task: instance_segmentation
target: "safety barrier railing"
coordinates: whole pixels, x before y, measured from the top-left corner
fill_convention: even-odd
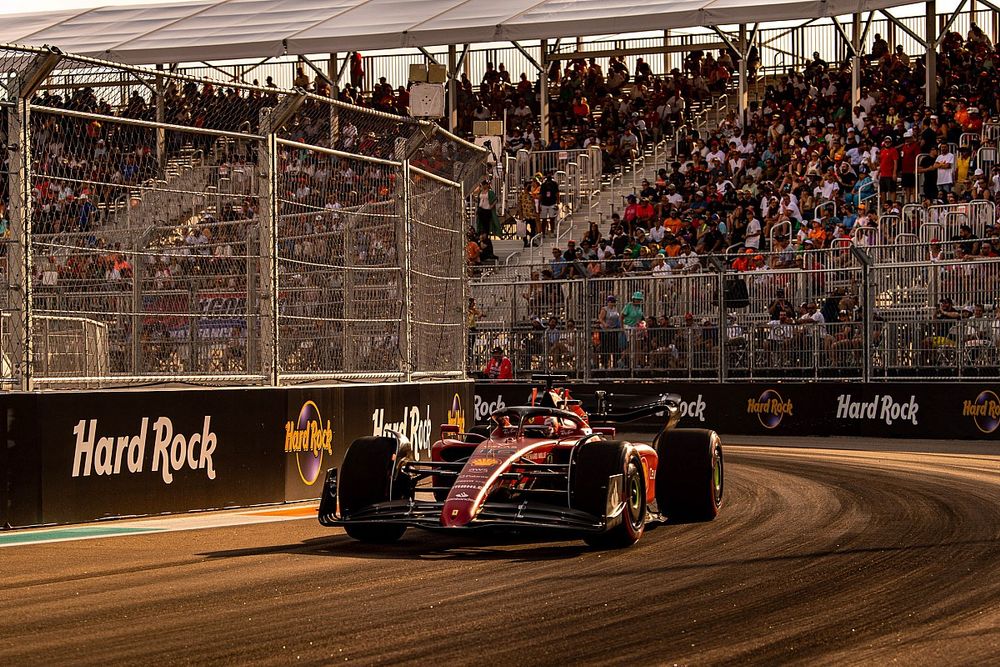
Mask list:
[[[537,279],[521,283],[485,283],[472,286],[484,316],[470,335],[470,370],[482,366],[494,345],[506,348],[520,377],[541,371],[556,371],[584,379],[606,377],[646,379],[883,379],[903,377],[1000,377],[1000,302],[994,286],[1000,281],[1000,258],[900,260],[909,250],[875,259],[857,257],[848,244],[793,268],[740,272],[724,266],[680,275],[638,275],[560,280]]]

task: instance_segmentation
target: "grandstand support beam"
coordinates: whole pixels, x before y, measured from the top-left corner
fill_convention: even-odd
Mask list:
[[[421,47],[417,47],[418,51],[424,56],[426,60],[433,64],[437,65],[441,64],[433,54],[428,51],[425,47],[419,46]]]
[[[671,53],[677,52],[682,53],[688,52],[695,48],[703,50],[722,49],[730,45],[726,42],[708,42],[695,45],[689,44],[682,44],[650,46],[631,48],[588,51],[579,50],[561,53],[553,52],[547,56],[546,62],[574,60],[585,58],[605,58],[613,56],[636,56]]]
[[[549,103],[548,76],[547,72],[549,60],[548,45],[548,40],[543,39],[541,42],[541,67],[539,71],[539,115],[541,139],[547,149],[549,138]]]
[[[537,71],[541,71],[542,67],[539,63],[520,43],[516,41],[512,41],[511,43],[528,61]]]
[[[889,20],[893,25],[901,30],[905,33],[922,47],[927,48],[928,44],[924,37],[919,35],[887,10],[882,9],[878,11]]]
[[[306,56],[300,54],[299,61],[304,63],[319,77],[333,89],[334,83],[327,73],[325,72],[315,64]]]
[[[925,17],[925,67],[926,71],[925,90],[925,105],[932,107],[936,105],[937,93],[937,56],[936,49],[937,45],[936,22],[936,0],[930,0],[924,4],[926,8]]]
[[[339,91],[340,81],[337,70],[337,58],[338,54],[335,50],[326,61],[326,77],[332,81],[330,85],[330,97],[336,97]]]
[[[740,49],[738,53],[739,57],[738,82],[738,111],[739,123],[741,128],[746,127],[747,117],[746,117],[748,97],[747,74],[747,58],[749,49],[749,45],[752,41],[752,36],[748,41],[746,24],[740,24],[739,29],[739,35]]]
[[[852,110],[857,106],[860,100],[861,74],[861,54],[862,42],[861,13],[854,13],[852,19],[852,41],[850,45],[852,53],[851,90],[851,104]]]
[[[448,119],[447,125],[450,132],[456,133],[458,124],[457,93],[457,71],[459,66],[457,56],[457,48],[455,44],[450,44],[448,47],[448,64],[447,97]]]
[[[165,110],[165,91],[164,78],[158,75],[155,80],[155,120],[158,125],[156,129],[156,160],[158,173],[158,177],[164,180],[166,169],[166,129],[162,126],[166,123]],[[161,72],[164,67],[162,64],[157,64],[156,69]]]

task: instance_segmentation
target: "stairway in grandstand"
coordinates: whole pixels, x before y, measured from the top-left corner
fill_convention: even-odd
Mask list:
[[[600,190],[590,208],[585,205],[567,215],[560,225],[557,238],[549,236],[538,245],[525,249],[521,239],[500,239],[494,241],[494,250],[500,260],[497,264],[486,268],[474,277],[477,282],[499,284],[530,280],[532,271],[548,264],[553,246],[565,249],[568,240],[580,241],[591,221],[598,222],[602,233],[608,234],[612,212],[622,214],[627,196],[638,190],[643,179],[654,180],[659,169],[665,167],[666,161],[674,156],[673,137],[667,137],[657,144],[647,143],[640,158],[634,164],[634,168],[603,176]],[[690,108],[694,126],[703,134],[715,130],[719,122],[735,106],[736,96],[732,92],[703,103],[692,103]],[[521,291],[484,289],[473,292],[485,321],[509,319],[511,310],[508,295]]]
[[[132,190],[105,213],[102,232],[126,232],[130,238],[146,247],[157,245],[176,231],[198,221],[204,213],[218,216],[224,199],[231,194],[235,196],[250,190],[252,185],[234,177],[227,179],[217,177],[220,162],[224,160],[226,146],[219,145],[232,140],[221,139],[207,152],[189,145],[181,147],[167,158],[162,178],[146,182]]]

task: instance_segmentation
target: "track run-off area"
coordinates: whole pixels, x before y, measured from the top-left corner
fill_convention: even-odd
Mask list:
[[[725,502],[721,516],[712,523],[663,525],[649,531],[635,547],[619,551],[595,551],[580,541],[545,542],[432,534],[410,529],[396,546],[365,546],[318,524],[308,508],[269,508],[0,533],[0,664],[213,664],[454,663],[515,664],[636,663],[641,664],[806,663],[996,664],[1000,651],[1000,444],[832,439],[786,440],[779,447],[758,438],[727,438]]]

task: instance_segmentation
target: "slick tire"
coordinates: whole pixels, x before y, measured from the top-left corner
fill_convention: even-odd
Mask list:
[[[585,541],[592,546],[603,548],[623,548],[635,544],[644,532],[646,517],[646,491],[644,475],[640,458],[628,443],[617,441],[592,441],[579,446],[571,453],[570,480],[570,507],[598,517],[603,517],[607,510],[609,480],[616,475],[622,475],[622,499],[625,503],[623,512],[613,519],[605,532],[584,537]]]
[[[352,513],[374,504],[387,501],[400,494],[402,484],[394,484],[397,443],[393,438],[369,436],[357,439],[349,447],[342,464],[338,486],[338,494],[341,516],[349,521]],[[347,524],[344,529],[349,536],[363,542],[386,543],[398,540],[405,533],[406,526],[395,524]]]
[[[658,462],[656,480],[656,495],[658,507],[671,521],[692,522],[711,521],[717,516],[722,505],[724,486],[724,466],[721,440],[715,431],[701,429],[677,429],[669,432],[657,442]]]

